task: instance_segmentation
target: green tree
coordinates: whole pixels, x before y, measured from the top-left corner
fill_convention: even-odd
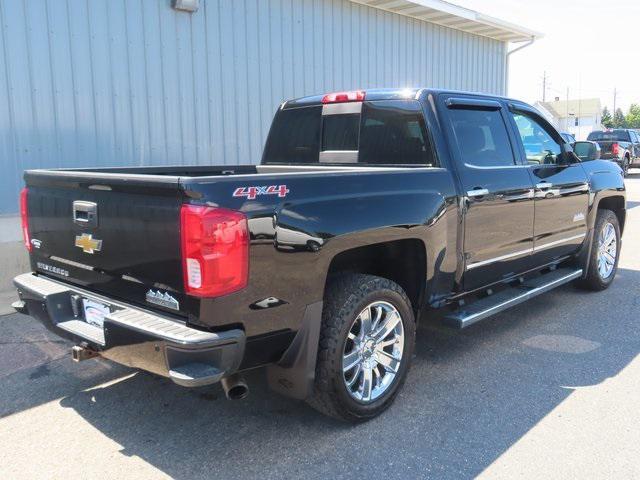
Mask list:
[[[602,125],[606,128],[612,128],[613,126],[613,120],[611,114],[606,106],[605,106],[602,111],[601,120]]]
[[[626,126],[626,121],[625,116],[621,108],[617,108],[614,114],[613,121],[613,127],[616,128],[625,128]]]
[[[636,104],[631,104],[629,111],[625,117],[626,128],[640,128],[640,105]]]

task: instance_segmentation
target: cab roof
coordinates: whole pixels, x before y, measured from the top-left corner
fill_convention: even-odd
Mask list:
[[[506,98],[497,95],[478,92],[462,91],[446,89],[422,88],[375,88],[340,92],[332,92],[302,97],[286,101],[281,105],[281,109],[293,108],[307,106],[321,105],[324,103],[341,103],[341,101],[332,100],[326,101],[327,97],[339,95],[350,95],[358,93],[364,94],[364,101],[389,100],[414,99],[418,99],[424,94],[460,94],[478,96],[486,98],[497,98],[504,99]],[[343,100],[346,102],[355,100]],[[515,101],[515,99],[507,99]]]

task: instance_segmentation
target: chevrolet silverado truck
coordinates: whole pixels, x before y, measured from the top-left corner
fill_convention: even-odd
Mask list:
[[[640,137],[634,130],[628,129],[616,129],[612,130],[599,130],[590,132],[586,140],[597,142],[600,146],[601,150],[601,158],[610,160],[615,162],[624,170],[624,176],[627,176],[629,168],[636,167],[640,167]]]
[[[196,387],[220,382],[228,398],[242,398],[249,392],[243,371],[264,366],[270,387],[287,396],[305,400],[322,413],[351,422],[375,417],[391,404],[406,378],[412,359],[417,322],[421,317],[461,329],[570,281],[590,290],[605,290],[615,278],[625,220],[625,188],[621,169],[610,161],[581,161],[553,127],[528,104],[495,96],[427,89],[394,90],[382,89],[312,96],[284,102],[277,110],[259,165],[240,165],[27,170],[20,204],[25,246],[29,249],[32,271],[14,278],[20,299],[14,308],[38,319],[53,331],[76,342],[71,352],[77,362],[98,356],[164,376],[181,386]]]

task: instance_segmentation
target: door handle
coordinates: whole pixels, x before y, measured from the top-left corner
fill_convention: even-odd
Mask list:
[[[544,181],[537,184],[536,183],[536,188],[541,189],[539,190],[551,188],[553,185],[552,183]]]
[[[467,191],[467,196],[470,197],[477,197],[484,196],[489,194],[489,190],[485,188],[475,188],[475,189]]]

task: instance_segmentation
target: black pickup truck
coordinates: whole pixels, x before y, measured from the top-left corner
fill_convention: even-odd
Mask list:
[[[616,129],[612,130],[597,130],[589,133],[587,140],[597,142],[601,149],[601,158],[610,160],[615,162],[623,169],[625,177],[628,173],[629,168],[634,167],[640,167],[640,138],[634,130],[628,129]]]
[[[548,122],[526,103],[493,96],[427,89],[383,90],[333,93],[287,101],[277,110],[260,165],[36,170],[26,172],[21,204],[24,235],[33,270],[14,279],[20,298],[14,308],[37,318],[58,334],[74,339],[73,356],[77,361],[99,356],[168,377],[181,386],[194,387],[220,382],[229,398],[242,398],[249,391],[241,371],[265,365],[269,386],[283,394],[306,400],[322,413],[352,421],[373,417],[390,405],[405,379],[412,359],[417,321],[442,308],[437,318],[454,328],[463,328],[571,280],[592,291],[608,288],[616,273],[625,218],[625,187],[620,167],[609,161],[581,161]]]

